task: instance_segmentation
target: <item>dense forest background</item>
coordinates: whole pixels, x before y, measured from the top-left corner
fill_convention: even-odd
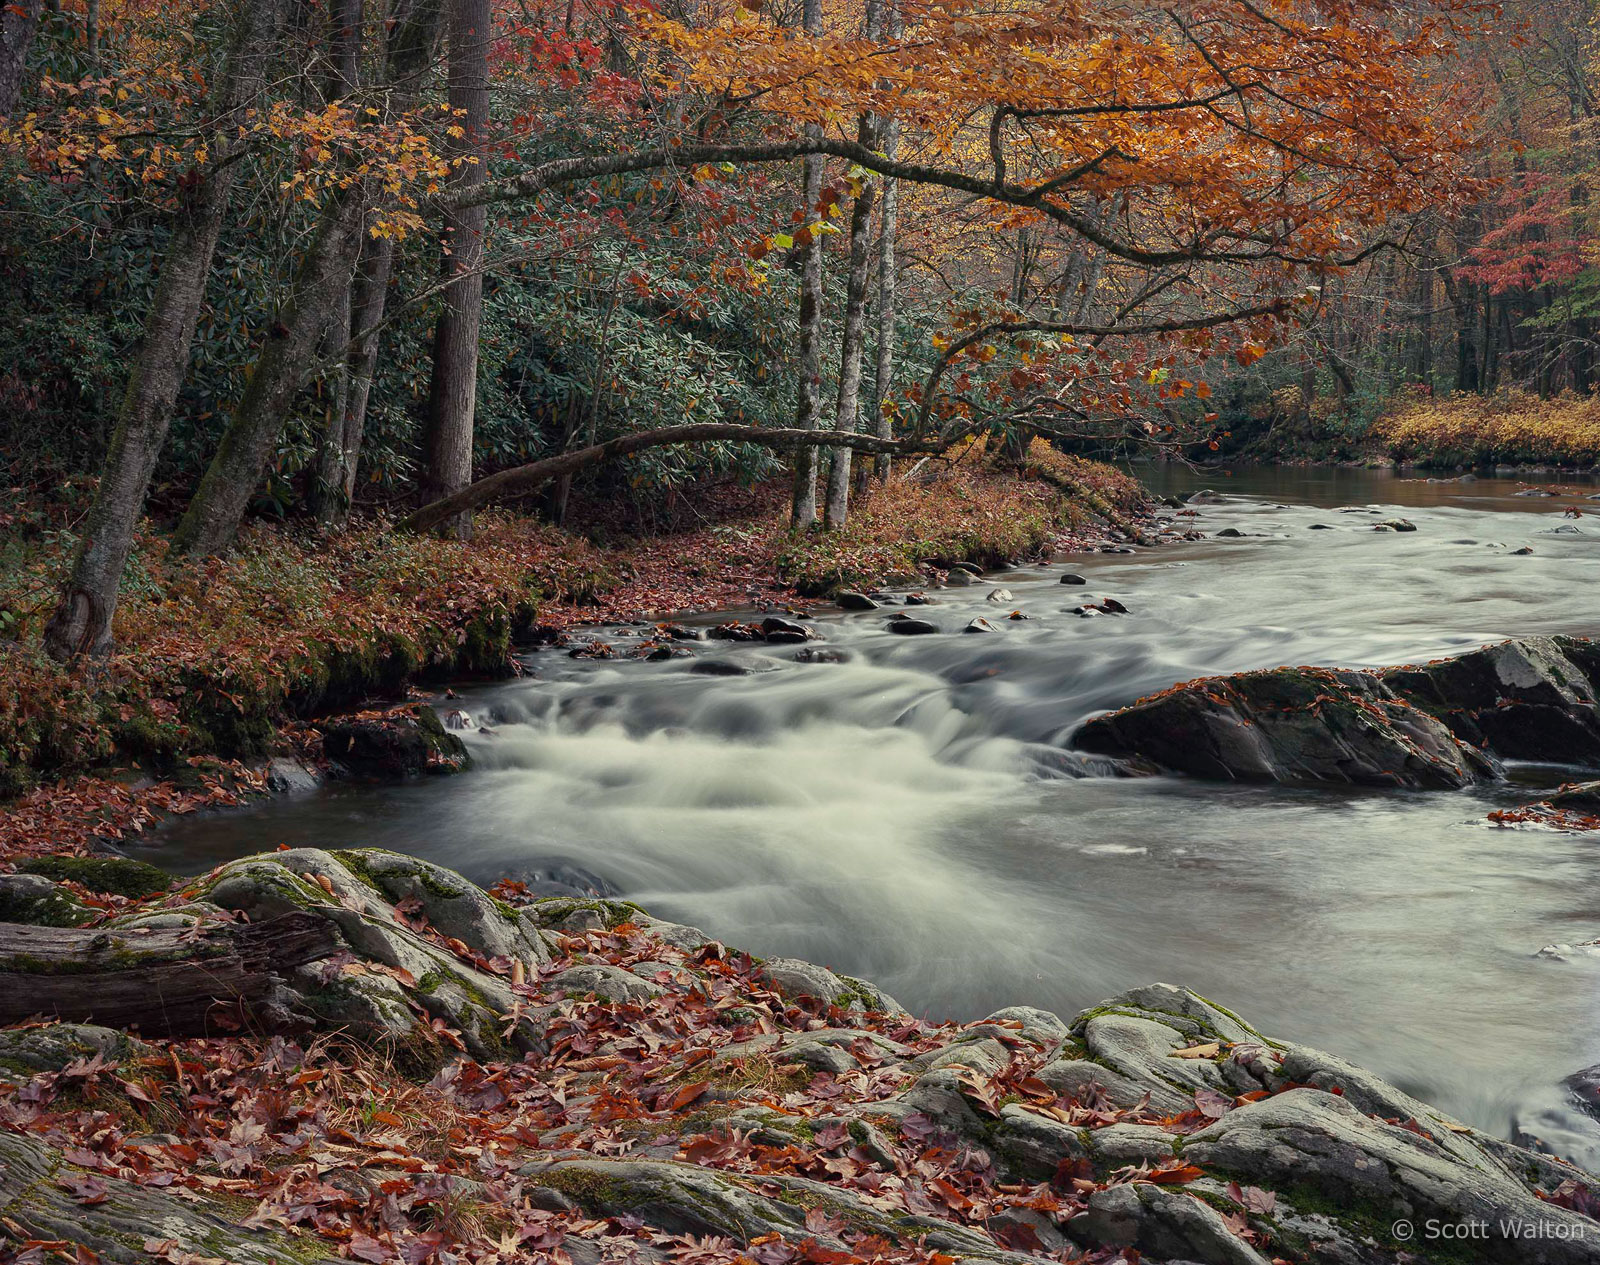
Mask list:
[[[0,160],[5,164],[0,331],[0,443],[13,511],[73,562],[43,640],[58,661],[110,646],[118,591],[146,514],[178,558],[224,555],[245,519],[289,519],[337,532],[354,512],[467,537],[474,507],[507,499],[560,527],[576,494],[647,532],[689,487],[790,479],[793,526],[842,528],[856,500],[890,476],[894,453],[941,455],[968,441],[1020,461],[1035,440],[1097,456],[1244,454],[1270,460],[1369,456],[1394,411],[1455,395],[1540,401],[1592,388],[1597,274],[1590,254],[1596,18],[1590,3],[1192,0],[1178,7],[1068,3],[983,9],[962,3],[573,0],[551,6],[492,0],[287,0],[178,8],[145,0],[25,1],[0,21]],[[1541,459],[1544,449],[1454,441],[1449,421],[1411,456]]]

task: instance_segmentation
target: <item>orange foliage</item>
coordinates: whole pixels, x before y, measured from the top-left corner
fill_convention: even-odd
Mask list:
[[[1397,459],[1444,466],[1502,463],[1511,464],[1529,463],[1586,466],[1600,464],[1600,397],[1565,394],[1547,400],[1519,390],[1507,390],[1490,397],[1466,394],[1412,400],[1377,421],[1372,435]]]

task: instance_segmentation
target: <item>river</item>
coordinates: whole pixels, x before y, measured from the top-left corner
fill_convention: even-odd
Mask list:
[[[847,663],[795,663],[794,648],[697,645],[694,662],[582,661],[555,650],[528,654],[525,678],[467,689],[458,704],[489,732],[471,734],[475,772],[393,788],[338,786],[243,813],[172,823],[155,838],[151,859],[188,872],[276,845],[385,846],[427,857],[481,880],[578,868],[649,909],[762,955],[792,954],[875,980],[917,1013],[966,1020],[1024,1001],[1068,1014],[1117,991],[1157,979],[1190,986],[1276,1034],[1339,1053],[1470,1122],[1504,1135],[1518,1119],[1576,1158],[1600,1160],[1600,1148],[1556,1108],[1560,1078],[1600,1060],[1600,956],[1537,957],[1542,946],[1600,936],[1600,838],[1488,825],[1484,814],[1578,775],[1574,769],[1513,767],[1511,785],[1449,793],[1292,789],[1118,776],[1065,748],[1084,717],[1192,676],[1286,664],[1386,665],[1450,654],[1516,634],[1599,633],[1600,502],[1591,483],[1550,498],[1519,497],[1515,481],[1435,482],[1357,470],[1192,471],[1148,467],[1138,471],[1157,491],[1214,487],[1228,499],[1200,511],[1205,542],[1069,558],[940,592],[924,611],[951,635],[889,635],[883,611],[847,614],[819,608],[813,620]],[[691,672],[710,656],[758,654],[778,668],[740,677]],[[1087,595],[1120,599],[1129,614],[1083,619],[1070,611]],[[958,635],[972,616],[1028,615],[990,634]],[[1402,514],[1415,533],[1373,532],[1372,522]],[[1567,505],[1594,508],[1596,525],[1562,518]],[[1060,584],[1064,569],[1086,576],[1084,589]],[[998,585],[1014,595],[998,605],[984,599]]]

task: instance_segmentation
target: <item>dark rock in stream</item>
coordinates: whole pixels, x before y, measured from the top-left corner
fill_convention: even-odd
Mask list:
[[[1390,669],[1377,675],[1388,687],[1445,723],[1463,741],[1506,758],[1590,763],[1600,761],[1600,719],[1593,680],[1600,677],[1600,648],[1583,639],[1534,637],[1505,642],[1473,652],[1419,666]]]
[[[1565,784],[1546,798],[1546,802],[1557,808],[1593,813],[1600,812],[1600,781],[1588,781]]]
[[[447,730],[432,707],[421,705],[377,716],[335,719],[321,725],[325,753],[350,777],[377,780],[395,780],[423,773],[442,774],[461,772],[470,766],[470,758],[461,739]]]
[[[846,590],[839,592],[835,598],[835,602],[841,609],[853,611],[867,611],[878,609],[880,604],[867,595],[859,592]]]
[[[1457,788],[1495,773],[1492,761],[1457,739],[1441,721],[1405,701],[1372,673],[1343,669],[1285,668],[1214,678],[1182,685],[1087,723],[1076,735],[1076,746],[1102,754],[1143,756],[1166,768],[1210,778],[1296,783],[1339,783],[1388,787]]]
[[[761,630],[764,637],[770,644],[798,644],[819,637],[815,630],[794,621],[770,615],[761,622]]]
[[[1059,583],[1067,585],[1086,585],[1087,581],[1084,576],[1074,573],[1065,573],[1060,578]]]
[[[1076,736],[1079,747],[1109,755],[1139,755],[1172,770],[1225,779],[1452,789],[1497,774],[1495,758],[1600,763],[1600,718],[1594,682],[1600,679],[1600,647],[1587,639],[1534,637],[1507,642],[1432,663],[1373,672],[1316,668],[1281,668],[1191,682],[1087,723]]]
[[[697,660],[688,670],[693,674],[725,677],[749,675],[780,670],[782,666],[778,661],[761,655],[748,653],[732,653],[716,657]]]
[[[264,1006],[247,1014],[251,1034],[311,1029],[406,1054],[387,1075],[434,1080],[455,1103],[488,1112],[542,1075],[560,1073],[562,1117],[544,1133],[518,1105],[516,1148],[503,1147],[532,1207],[626,1224],[642,1249],[670,1234],[721,1237],[730,1249],[770,1260],[843,1258],[877,1235],[883,1257],[930,1249],[971,1264],[1044,1265],[1082,1248],[1102,1261],[1133,1248],[1148,1265],[1394,1265],[1466,1261],[1520,1265],[1592,1265],[1600,1260],[1600,1222],[1579,1212],[1600,1180],[1578,1167],[1478,1131],[1335,1056],[1263,1035],[1242,1018],[1183,988],[1157,983],[1113,996],[1070,1020],[1020,1004],[968,1025],[921,1025],[874,985],[792,958],[751,959],[622,901],[554,898],[509,905],[441,866],[383,851],[298,849],[234,860],[154,910],[110,917],[96,931],[131,944],[153,917],[204,928],[291,918],[323,928],[321,956],[284,970]],[[142,1170],[115,1164],[127,1142],[116,1128],[92,1151],[53,1134],[0,1128],[0,1253],[7,1236],[79,1243],[118,1265],[149,1261],[146,1242],[176,1245],[157,1255],[261,1265],[339,1256],[314,1235],[285,1233],[191,1182],[127,1181]],[[0,1034],[0,1099],[35,1111],[28,1093],[98,1059],[94,1106],[116,1113],[131,1082],[162,1061],[163,1049],[68,1015]],[[662,1041],[645,1077],[624,1058],[570,1058],[573,1033],[665,1032],[704,1010],[694,1042]],[[355,1171],[386,1181],[412,1180],[355,1138],[318,1171],[334,1186]],[[503,1211],[504,1194],[467,1177],[441,1187],[464,1222]],[[928,1195],[953,1169],[987,1209]],[[570,1223],[562,1248],[576,1262],[611,1260]],[[623,1086],[644,1099],[626,1116],[591,1115]],[[805,1157],[804,1165],[745,1163],[756,1146]],[[1428,1237],[1428,1223],[1473,1228],[1470,1239]],[[824,1092],[775,1093],[771,1077]],[[94,969],[113,975],[133,968],[119,956]]]

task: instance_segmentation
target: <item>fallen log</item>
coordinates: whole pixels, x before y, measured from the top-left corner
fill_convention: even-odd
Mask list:
[[[276,1027],[274,996],[288,971],[331,955],[342,945],[336,928],[325,917],[297,911],[257,923],[217,922],[168,927],[66,928],[0,923],[0,1026],[41,1015],[117,1028],[135,1027],[144,1035],[182,1037],[237,1030],[242,1022],[259,1020]]]

